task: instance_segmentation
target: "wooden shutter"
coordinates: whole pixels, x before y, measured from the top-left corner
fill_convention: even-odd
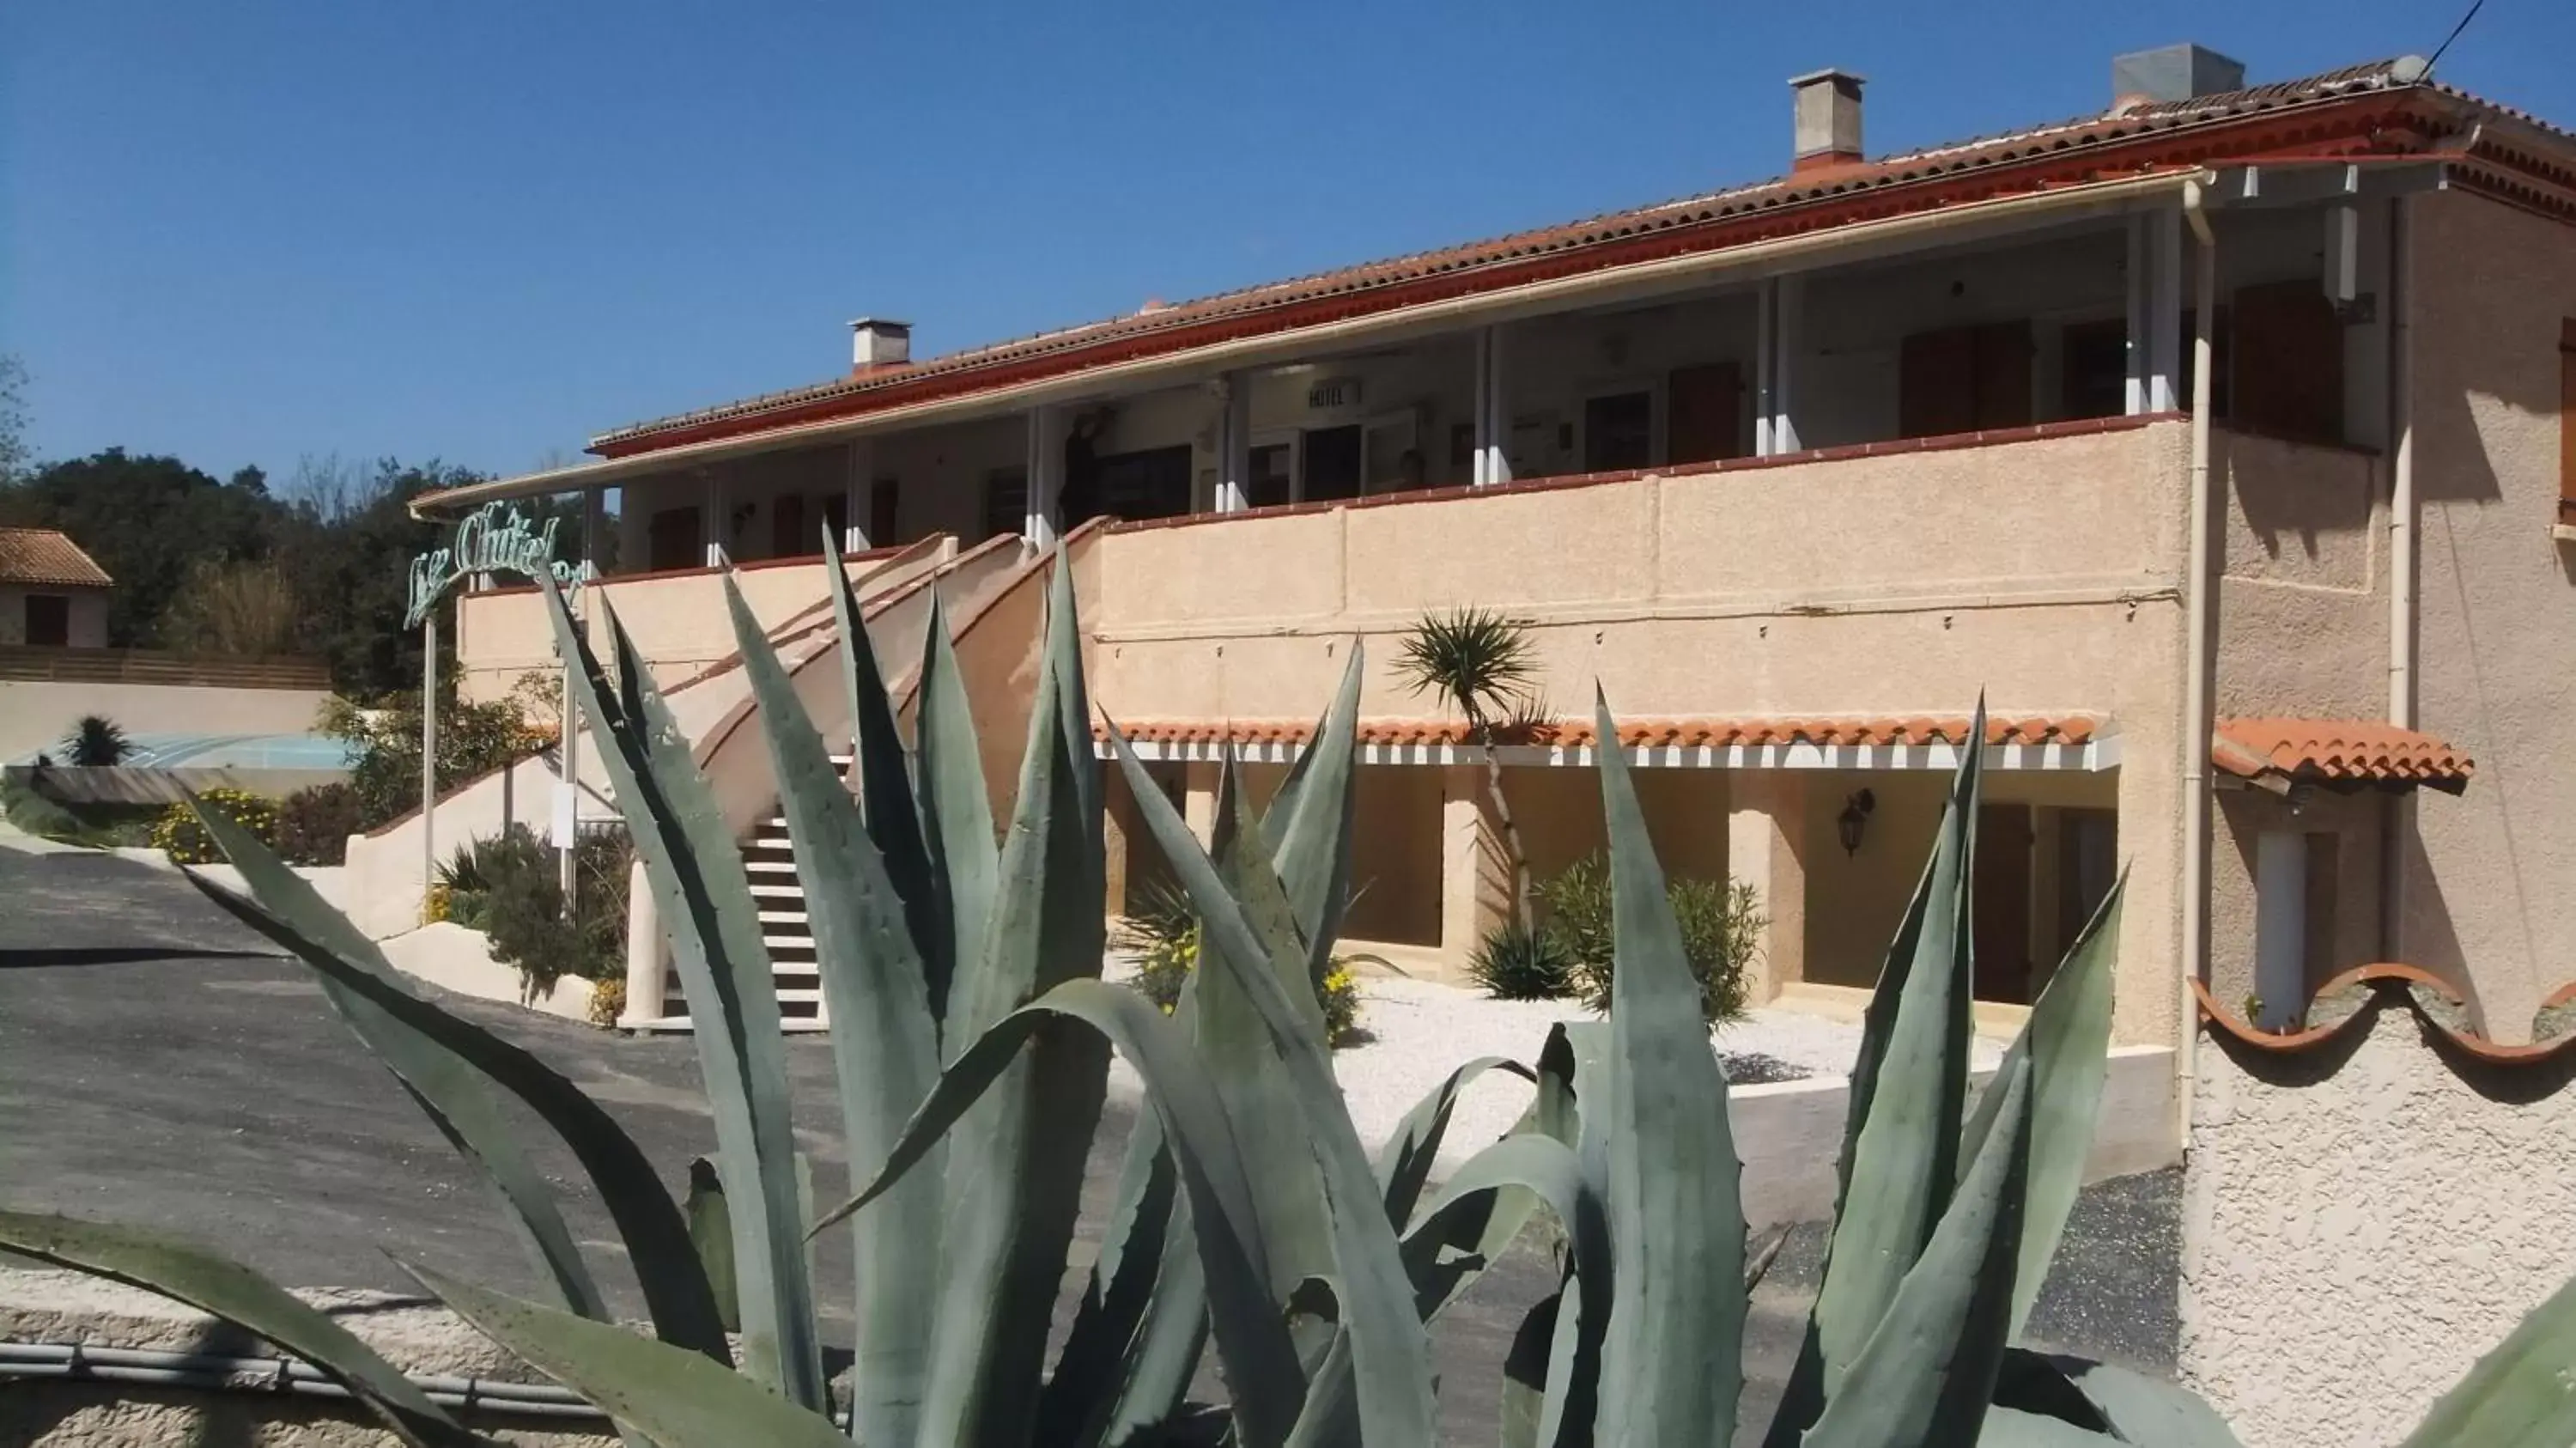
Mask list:
[[[2233,421],[2248,429],[2302,439],[2341,441],[2343,434],[2343,343],[2341,323],[2315,280],[2295,280],[2238,288],[2232,300],[2235,360]]]
[[[2123,318],[2066,324],[2061,330],[2059,418],[2074,419],[2122,415],[2127,405],[2127,324]]]
[[[875,480],[870,489],[870,525],[867,539],[871,547],[884,547],[892,545],[896,538],[900,507],[899,480],[891,478]]]
[[[1742,437],[1742,385],[1740,369],[1731,361],[1674,369],[1669,378],[1668,457],[1674,465],[1745,456]]]
[[[779,558],[797,557],[819,551],[817,537],[808,535],[803,497],[786,493],[771,499],[773,534],[771,556]]]
[[[1900,347],[1899,400],[1899,434],[1907,438],[1972,431],[1976,428],[1977,395],[1976,333],[1974,328],[1952,328],[1906,336]]]
[[[2026,319],[1983,325],[1975,329],[1976,392],[1974,426],[1980,430],[2028,426],[2033,420],[2033,348],[2031,323]]]

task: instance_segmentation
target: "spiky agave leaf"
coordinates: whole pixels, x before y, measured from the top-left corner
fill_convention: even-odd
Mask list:
[[[1968,898],[1982,771],[1982,747],[1963,747],[1933,851],[1889,951],[1865,1016],[1863,1042],[1850,1080],[1835,1222],[1816,1305],[1764,1448],[1794,1448],[1884,1315],[1906,1273],[1922,1253],[1955,1185],[1969,1063],[1972,927]],[[1970,734],[1974,742],[1985,736],[1982,700]]]
[[[1076,1221],[1088,1151],[1105,1095],[1109,1049],[1095,1033],[1060,1026],[1039,1031],[1029,1053],[1008,1063],[1002,1083],[978,1102],[950,1139],[943,1190],[941,1285],[922,1422],[925,1442],[1016,1443],[1031,1431],[1051,1315]],[[1052,576],[1043,664],[1009,835],[1002,851],[990,925],[980,958],[954,981],[947,1048],[952,1056],[1028,1002],[1064,982],[1098,977],[1105,947],[1103,850],[1097,767],[1088,726],[1070,568],[1059,551]]]
[[[1362,1436],[1367,1443],[1426,1444],[1437,1438],[1427,1335],[1414,1309],[1411,1287],[1394,1230],[1386,1220],[1377,1184],[1322,1044],[1305,1030],[1300,1012],[1274,974],[1255,965],[1272,954],[1226,889],[1212,861],[1113,725],[1109,737],[1145,824],[1197,907],[1216,967],[1232,972],[1258,1010],[1306,1115],[1310,1139],[1330,1206],[1334,1263],[1342,1325],[1351,1357]]]
[[[938,1074],[939,1044],[929,986],[933,953],[919,948],[923,935],[947,935],[944,903],[933,900],[900,746],[865,644],[844,644],[844,663],[862,676],[849,685],[860,720],[860,766],[876,802],[866,815],[845,787],[774,650],[732,577],[724,587],[744,667],[768,746],[794,853],[824,996],[848,1154],[854,1163],[880,1159],[897,1138],[910,1104],[928,1093]],[[868,1442],[909,1443],[917,1437],[936,1293],[941,1204],[936,1182],[925,1175],[852,1226],[855,1276],[854,1436]],[[906,897],[887,841],[903,852],[918,900]],[[865,634],[852,605],[843,603],[848,628]]]
[[[601,604],[619,663],[613,688],[573,621],[558,587],[543,584],[560,654],[567,662],[568,705],[589,721],[602,764],[650,884],[689,1005],[731,1210],[746,1366],[793,1401],[818,1411],[828,1403],[796,1182],[795,1148],[775,982],[744,863],[686,740],[651,680],[648,664],[604,600]]]
[[[48,1215],[0,1210],[0,1249],[169,1297],[243,1328],[299,1356],[348,1391],[407,1443],[440,1447],[477,1443],[400,1371],[331,1318],[250,1269],[182,1241],[129,1228]],[[678,1356],[694,1356],[676,1348],[663,1349]]]
[[[198,819],[253,891],[247,900],[191,871],[185,878],[216,905],[274,942],[315,973],[333,1006],[464,1155],[484,1170],[535,1250],[561,1301],[586,1316],[606,1319],[606,1306],[557,1205],[553,1188],[518,1146],[514,1131],[495,1109],[494,1087],[517,1097],[563,1140],[582,1166],[618,1228],[659,1336],[729,1363],[723,1321],[677,1210],[649,1159],[612,1117],[569,1080],[529,1052],[417,995],[378,947],[252,835],[220,812],[195,805]]]

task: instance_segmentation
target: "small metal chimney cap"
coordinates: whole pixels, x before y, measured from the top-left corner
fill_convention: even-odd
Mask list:
[[[1866,78],[1846,70],[1826,68],[1790,78],[1794,99],[1793,122],[1793,172],[1856,163],[1862,159],[1862,90]]]
[[[2124,114],[2144,105],[2181,102],[2244,88],[2245,66],[2239,61],[2198,44],[2186,43],[2119,55],[2112,62],[2113,114]]]
[[[853,366],[855,370],[864,370],[872,367],[903,364],[909,361],[909,339],[912,323],[873,317],[860,317],[849,323],[853,338]]]

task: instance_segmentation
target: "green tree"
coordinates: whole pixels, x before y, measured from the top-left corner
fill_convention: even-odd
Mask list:
[[[264,493],[229,486],[173,457],[132,454],[115,447],[88,457],[53,463],[0,490],[0,523],[58,529],[73,537],[117,582],[109,602],[109,642],[122,648],[155,646],[162,616],[181,591],[190,569],[203,560],[230,562],[267,556],[280,510]]]
[[[31,448],[26,440],[27,410],[24,394],[29,377],[23,362],[13,354],[0,354],[0,486],[11,484],[25,474],[31,464]]]

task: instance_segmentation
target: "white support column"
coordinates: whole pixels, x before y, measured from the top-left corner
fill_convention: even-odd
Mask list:
[[[1728,773],[1727,875],[1754,888],[1763,921],[1758,979],[1748,991],[1746,1003],[1758,1005],[1776,996],[1783,986],[1803,980],[1806,898],[1805,844],[1808,790],[1803,772],[1784,770],[1741,770]]]
[[[1220,409],[1218,482],[1213,502],[1214,510],[1221,513],[1242,511],[1249,507],[1251,399],[1250,376],[1240,371],[1225,374],[1215,385]]]
[[[1757,378],[1756,455],[1769,456],[1797,451],[1802,446],[1794,420],[1795,358],[1802,341],[1804,277],[1786,276],[1767,280],[1757,298]]]
[[[866,551],[874,544],[866,535],[865,519],[873,480],[874,438],[858,436],[848,443],[845,458],[844,527],[838,545],[845,555]]]
[[[2181,217],[2178,208],[2153,213],[2142,220],[2146,257],[2145,339],[2146,343],[2145,411],[2162,413],[2182,410],[2182,317],[2185,301],[2182,277],[2183,246]]]
[[[1476,436],[1472,484],[1487,487],[1509,481],[1510,473],[1507,451],[1511,418],[1506,400],[1505,358],[1503,333],[1500,325],[1489,325],[1477,333],[1474,421]]]
[[[703,514],[705,520],[704,539],[705,552],[704,565],[710,568],[722,567],[727,562],[731,531],[727,500],[727,490],[721,473],[710,467],[703,472],[704,489]]]
[[[597,566],[607,546],[607,534],[604,488],[593,488],[582,493],[582,561],[592,564],[601,576],[605,577],[607,570]]]
[[[1043,406],[1031,409],[1027,415],[1028,452],[1026,461],[1027,505],[1023,535],[1033,548],[1050,548],[1058,537],[1057,508],[1063,482],[1063,413],[1059,407]]]
[[[618,1024],[630,1028],[668,1015],[666,997],[665,943],[658,921],[658,909],[641,859],[630,865],[625,961],[626,999]]]
[[[2125,325],[2124,414],[2134,416],[2149,411],[2150,340],[2152,249],[2149,237],[2150,217],[2132,216],[2125,227]]]

